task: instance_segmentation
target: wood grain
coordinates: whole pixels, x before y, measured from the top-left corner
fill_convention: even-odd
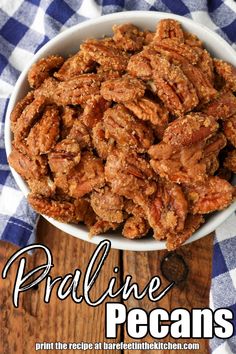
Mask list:
[[[105,341],[105,308],[104,304],[95,308],[89,306],[84,303],[76,305],[71,298],[61,301],[56,297],[54,289],[49,305],[43,302],[44,283],[40,284],[37,290],[32,289],[20,295],[20,305],[18,309],[13,308],[11,296],[17,264],[14,264],[6,280],[0,279],[0,353],[7,354],[30,354],[34,352],[36,342],[101,342]],[[153,304],[147,299],[140,301],[135,300],[131,297],[126,303],[128,308],[141,307],[148,311],[157,306],[170,310],[179,307],[185,307],[189,309],[193,307],[207,307],[209,292],[211,273],[212,245],[212,237],[209,236],[190,245],[185,246],[178,251],[184,258],[189,268],[189,273],[186,281],[173,289],[159,304]],[[95,249],[95,245],[77,239],[63,233],[41,218],[38,228],[38,242],[46,245],[52,251],[54,267],[49,275],[54,277],[72,272],[77,268],[82,270],[83,275],[89,259]],[[110,278],[114,275],[113,270],[114,266],[120,266],[122,279],[129,273],[142,288],[153,275],[161,275],[160,268],[160,262],[167,251],[153,252],[122,252],[112,249],[95,286],[94,294],[101,294],[107,285]],[[0,272],[10,256],[17,250],[15,246],[2,242],[0,242]],[[32,256],[27,256],[27,263],[29,269],[37,265],[42,264],[45,258],[40,250]],[[126,335],[124,326],[117,337],[117,342],[124,340],[128,342],[134,341]],[[208,353],[208,341],[201,340],[200,354]],[[73,353],[78,352],[73,350],[60,351],[60,352]],[[159,354],[172,352],[170,351],[154,351]],[[114,351],[101,351],[99,353],[113,353]],[[168,283],[162,276],[163,286]],[[59,351],[51,350],[50,353],[58,353]],[[154,341],[149,336],[146,341]],[[48,353],[48,351],[39,351],[39,353]],[[87,351],[91,354],[96,351]],[[133,353],[139,354],[139,350]],[[183,351],[175,351],[177,354]],[[118,302],[119,298],[114,299]]]

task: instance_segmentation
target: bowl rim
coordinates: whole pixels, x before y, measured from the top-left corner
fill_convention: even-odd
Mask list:
[[[204,25],[197,23],[190,19],[182,16],[162,12],[148,11],[128,11],[126,12],[118,12],[101,16],[96,18],[90,19],[66,29],[47,42],[44,46],[40,48],[25,67],[18,79],[12,92],[8,105],[5,117],[5,130],[4,134],[6,153],[8,158],[12,148],[12,134],[10,130],[10,115],[13,108],[18,100],[17,97],[21,87],[26,79],[29,68],[46,53],[51,46],[70,36],[70,34],[87,27],[99,25],[111,20],[121,20],[123,23],[129,21],[131,22],[145,17],[145,19],[151,18],[158,21],[162,19],[169,18],[175,19],[184,25],[187,24],[193,29],[200,30],[222,45],[224,49],[236,64],[236,51],[224,39]],[[160,241],[153,239],[139,239],[133,240],[127,239],[122,236],[114,237],[113,233],[110,237],[109,233],[97,236],[89,237],[87,232],[79,232],[83,230],[81,225],[63,223],[49,217],[41,215],[53,225],[66,233],[86,241],[96,244],[107,238],[111,241],[111,247],[115,249],[135,251],[152,251],[166,249],[165,245],[165,241]],[[207,221],[184,243],[187,244],[195,241],[211,233],[231,215],[236,209],[236,200],[227,208],[218,212],[213,216],[213,220]],[[21,176],[10,166],[10,169],[19,188],[26,197],[29,191],[28,187]]]

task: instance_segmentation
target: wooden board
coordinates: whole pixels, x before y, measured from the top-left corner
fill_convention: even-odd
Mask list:
[[[12,301],[12,291],[17,264],[14,264],[6,280],[0,279],[0,353],[7,354],[26,354],[34,352],[35,342],[101,342],[105,341],[105,308],[104,304],[95,308],[84,303],[78,304],[74,303],[71,298],[61,301],[56,296],[53,290],[50,304],[45,304],[43,300],[44,288],[44,283],[40,284],[37,290],[32,289],[20,295],[20,305],[18,309],[14,308]],[[208,236],[192,244],[183,247],[176,252],[182,255],[189,268],[189,273],[187,279],[179,285],[174,287],[168,295],[159,303],[155,304],[146,299],[139,301],[135,300],[131,297],[126,303],[128,308],[140,306],[148,311],[158,305],[168,310],[180,307],[185,307],[190,309],[194,307],[208,307],[208,302],[211,274],[212,244],[212,237]],[[53,277],[73,272],[77,269],[84,271],[92,254],[95,249],[95,245],[74,238],[56,229],[42,218],[38,227],[38,242],[47,245],[53,254],[54,267],[49,275]],[[105,289],[111,276],[114,276],[113,270],[114,266],[119,266],[122,272],[121,279],[127,274],[131,274],[141,289],[153,275],[161,275],[160,262],[167,252],[163,251],[153,252],[123,252],[116,250],[111,250],[110,254],[105,263],[98,280],[95,284],[93,295],[102,293]],[[8,258],[17,250],[14,246],[1,241],[0,246],[0,273]],[[45,258],[40,251],[34,253],[33,256],[27,256],[27,260],[29,269],[43,263]],[[127,342],[134,341],[128,337],[123,326],[117,338],[117,343],[123,340]],[[199,353],[203,354],[208,353],[208,344],[206,340],[199,341],[201,348]],[[60,351],[50,350],[50,353],[76,353],[72,350]],[[172,352],[171,351],[154,351],[159,354]],[[162,277],[163,285],[167,284],[166,279]],[[111,351],[100,351],[98,353],[111,353]],[[144,339],[152,342],[153,338]],[[48,351],[40,351],[40,353],[48,353]],[[91,354],[96,351],[87,351]],[[119,302],[119,297],[114,300]],[[173,353],[181,353],[180,350]],[[170,340],[167,337],[164,341]]]

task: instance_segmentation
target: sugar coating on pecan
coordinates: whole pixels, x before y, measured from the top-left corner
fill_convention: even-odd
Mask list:
[[[47,162],[44,156],[37,156],[33,157],[26,155],[21,152],[15,147],[14,146],[8,158],[9,163],[16,171],[18,173],[26,180],[30,179],[34,179],[38,180],[39,179],[47,174]]]
[[[104,120],[105,138],[109,139],[113,138],[117,145],[121,147],[128,147],[137,151],[141,153],[147,151],[153,142],[153,134],[152,130],[146,123],[136,119],[134,115],[130,112],[122,105],[118,105],[107,110],[104,115]]]
[[[154,170],[157,174],[171,182],[174,182],[179,184],[183,183],[190,184],[194,184],[203,181],[207,176],[207,167],[206,163],[203,159],[204,157],[204,153],[202,143],[195,144],[181,149],[180,151],[176,151],[174,147],[163,142],[161,142],[149,150],[149,154],[153,158],[149,161]]]
[[[18,119],[17,120],[14,129],[14,139],[16,142],[21,141],[25,138],[26,138],[29,132],[33,125],[37,120],[45,107],[46,103],[46,100],[44,96],[38,96],[29,104],[25,107],[22,113]]]
[[[28,196],[28,200],[29,202],[35,210],[50,217],[57,219],[64,222],[76,222],[85,221],[86,217],[86,214],[88,214],[90,206],[86,200],[80,199],[75,202],[71,201],[71,202],[67,201],[55,200],[44,197],[40,195],[30,193]]]
[[[28,73],[28,81],[31,88],[37,88],[42,84],[45,79],[49,77],[52,72],[59,68],[60,68],[64,61],[64,58],[60,56],[53,55],[49,56],[50,57],[40,59],[37,63],[33,64]]]
[[[223,91],[218,93],[217,97],[214,99],[208,104],[203,108],[203,112],[216,118],[216,119],[220,119],[224,120],[235,114],[236,114],[236,98],[231,91]]]
[[[158,42],[168,38],[174,38],[178,40],[179,42],[183,42],[184,40],[184,33],[179,22],[175,20],[171,19],[165,19],[161,21],[160,21],[157,26],[155,35],[154,40]]]
[[[154,132],[159,137],[157,138],[162,138],[164,131],[166,128],[168,124],[168,119],[169,115],[167,109],[162,106],[158,103],[148,98],[144,97],[143,98],[133,101],[125,102],[124,104],[134,115],[140,119],[145,121],[149,121],[153,124],[153,128]]]
[[[228,119],[224,121],[223,126],[223,130],[225,135],[231,144],[235,147],[236,147],[236,114],[235,114],[229,118]]]
[[[185,31],[183,31],[184,35],[184,42],[190,46],[197,48],[202,48],[203,46],[203,44],[201,40],[195,35],[189,32]]]
[[[123,71],[126,69],[128,63],[129,55],[124,52],[116,47],[115,43],[109,39],[101,40],[90,39],[92,40],[88,40],[81,45],[81,49],[82,49],[86,58],[90,58],[99,64],[106,67],[114,70]]]
[[[202,215],[193,215],[189,214],[186,219],[185,226],[184,230],[181,232],[177,234],[169,234],[167,238],[166,246],[169,251],[172,251],[181,246],[185,241],[189,239],[189,238],[201,225],[204,221],[204,219]]]
[[[204,49],[200,49],[199,51],[200,55],[199,62],[198,60],[197,66],[202,72],[207,77],[212,84],[214,81],[214,65],[213,60],[209,53]]]
[[[125,151],[116,150],[109,154],[105,166],[105,178],[108,183],[110,183],[113,192],[117,194],[133,200],[137,204],[142,206],[145,202],[148,196],[152,195],[156,190],[157,186],[155,174],[148,162],[144,159],[140,157],[135,153],[131,152],[127,155]]]
[[[9,162],[28,184],[30,191],[28,199],[35,211],[65,222],[82,223],[89,227],[91,236],[115,230],[126,238],[138,240],[152,234],[156,240],[166,240],[167,249],[173,250],[182,245],[204,222],[203,215],[226,208],[236,197],[235,189],[230,182],[232,174],[236,172],[236,68],[222,60],[213,58],[197,36],[184,30],[178,21],[166,18],[158,22],[155,33],[128,23],[113,25],[113,36],[85,40],[71,56],[64,58],[56,54],[40,60],[31,67],[28,74],[30,90],[15,106],[11,114],[11,128],[13,135],[12,151],[9,157]]]
[[[46,197],[52,197],[54,196],[56,191],[56,187],[52,179],[48,176],[41,176],[40,179],[38,179],[32,178],[27,180],[30,190],[32,194],[40,195]]]
[[[54,77],[61,81],[66,81],[75,77],[81,74],[83,74],[91,71],[94,67],[94,61],[90,58],[85,56],[83,52],[84,51],[80,51],[66,60],[65,61],[58,71],[54,73]]]
[[[68,136],[66,136],[70,139],[72,139],[76,140],[79,144],[81,149],[88,149],[88,150],[92,149],[92,145],[90,133],[89,129],[86,126],[81,119],[79,119],[75,121],[72,127]]]
[[[59,128],[60,122],[59,111],[56,106],[47,106],[44,111],[42,117],[31,129],[26,141],[29,151],[34,155],[38,155],[45,154],[49,153],[56,143],[59,137],[60,132]]]
[[[132,56],[130,59],[128,63],[127,70],[130,75],[140,78],[144,80],[147,80],[152,78],[152,68],[150,62],[150,60],[145,56],[144,56],[143,52],[141,52],[137,54]]]
[[[11,118],[11,129],[14,133],[15,129],[15,126],[17,121],[20,117],[24,110],[34,99],[34,93],[33,91],[29,91],[25,97],[24,97],[16,104],[11,113],[10,120]]]
[[[70,171],[67,175],[67,183],[68,193],[71,197],[78,198],[82,197],[87,194],[91,192],[95,187],[97,188],[101,187],[105,184],[104,171],[104,167],[102,161],[91,153],[89,152],[82,153],[80,163],[70,170]]]
[[[114,142],[115,142],[113,138],[106,139],[105,134],[105,130],[103,122],[98,122],[94,128],[92,130],[92,140],[94,148],[95,148],[98,155],[101,159],[106,160],[109,154],[112,150],[114,146]]]
[[[216,97],[217,95],[217,91],[213,86],[209,78],[199,67],[195,66],[190,63],[182,63],[181,68],[184,73],[188,78],[193,85],[197,93],[198,98],[201,104],[202,103],[206,103],[210,101]]]
[[[122,231],[122,235],[127,238],[130,239],[138,239],[143,237],[147,235],[147,234],[150,229],[150,227],[147,220],[141,216],[136,216],[131,216],[126,220]]]
[[[107,186],[105,186],[105,187],[98,190],[94,190],[91,195],[91,205],[96,214],[100,218],[105,221],[121,223],[124,219],[123,210],[124,203],[123,202],[123,197],[118,195],[118,194],[113,193],[111,189]]]
[[[211,137],[219,128],[219,124],[215,121],[214,117],[213,117],[198,113],[192,113],[187,115],[183,118],[180,118],[170,123],[164,133],[163,140],[165,143],[170,144],[176,146],[187,146],[192,145],[199,142]]]
[[[104,112],[109,108],[110,104],[109,102],[104,99],[101,95],[95,95],[88,99],[88,100],[84,106],[84,110],[82,115],[80,116],[81,120],[85,125],[87,127],[90,129],[94,128],[97,123],[102,120]]]
[[[174,64],[170,64],[168,60],[164,58],[157,56],[151,57],[151,64],[153,67],[154,73],[153,71],[154,82],[155,88],[158,95],[163,102],[173,114],[180,115],[191,110],[196,107],[199,101],[196,91],[193,85],[186,76],[183,72],[179,66],[175,66]]]
[[[113,39],[116,44],[117,48],[119,48],[126,51],[130,51],[133,52],[142,50],[144,39],[142,32],[135,25],[131,24],[122,24],[120,25],[114,25],[112,29],[113,29],[114,35],[113,34]]]
[[[62,110],[60,118],[61,118],[61,138],[63,139],[67,137],[76,120],[78,120],[83,110],[77,107],[65,106],[61,108],[63,109]]]
[[[42,95],[46,97],[50,102],[59,105],[74,105],[83,104],[94,95],[99,94],[100,84],[100,79],[97,74],[90,73],[92,74],[83,74],[75,78],[71,79],[67,81],[59,82],[53,78],[49,78],[45,80],[41,86],[34,92],[36,96]]]
[[[158,186],[157,192],[153,199],[149,203],[144,210],[146,211],[148,220],[150,225],[153,229],[154,233],[154,238],[160,240],[166,238],[168,234],[177,233],[183,230],[188,210],[188,204],[184,194],[180,186],[170,183],[160,182]]]
[[[101,93],[103,97],[107,100],[109,100],[117,102],[124,102],[131,101],[135,100],[144,96],[145,90],[145,86],[141,81],[136,78],[133,78],[128,76],[124,76],[121,78],[119,78],[106,81],[106,82],[102,83],[101,88]]]
[[[225,208],[232,202],[234,189],[232,185],[227,181],[216,176],[212,176],[207,178],[203,183],[200,183],[194,186],[188,186],[186,190],[187,190],[187,195],[189,203],[190,211],[194,214],[205,214],[213,212],[217,210],[221,210]]]
[[[236,68],[232,65],[222,60],[216,59],[214,59],[214,65],[215,69],[219,76],[220,76],[224,79],[225,85],[227,88],[235,92],[236,90]]]
[[[111,222],[103,220],[97,220],[89,229],[90,236],[93,236],[97,235],[102,234],[110,230],[114,231],[115,230],[121,225],[119,223]]]
[[[76,166],[80,161],[81,155],[80,146],[78,142],[74,139],[67,138],[57,143],[54,149],[49,153],[48,158],[49,165],[50,169],[53,173],[66,173],[70,171],[72,167]]]

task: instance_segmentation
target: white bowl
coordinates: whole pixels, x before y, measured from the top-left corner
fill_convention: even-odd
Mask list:
[[[77,51],[81,42],[87,38],[93,37],[98,38],[104,35],[112,35],[112,25],[130,22],[144,29],[154,30],[158,21],[164,18],[172,18],[178,20],[183,26],[187,30],[197,35],[203,41],[205,46],[214,56],[225,60],[236,66],[236,53],[222,38],[202,25],[198,24],[187,18],[171,14],[157,12],[131,11],[129,12],[115,13],[87,21],[72,27],[61,33],[42,47],[28,64],[20,76],[16,84],[9,103],[6,115],[5,132],[5,141],[7,156],[10,154],[12,147],[11,145],[12,135],[10,131],[10,113],[15,105],[27,92],[29,88],[27,81],[27,73],[31,65],[43,57],[53,54],[69,55]],[[134,240],[125,239],[121,234],[113,232],[91,238],[89,238],[86,227],[79,225],[68,224],[57,221],[51,218],[45,217],[49,222],[66,233],[87,241],[97,244],[105,238],[111,241],[112,248],[136,251],[148,251],[165,249],[165,242],[156,240],[149,238]],[[210,217],[207,221],[187,242],[188,243],[199,239],[213,231],[236,210],[236,201],[226,209],[216,213]],[[11,169],[17,184],[26,197],[29,190],[23,179],[12,169]]]

